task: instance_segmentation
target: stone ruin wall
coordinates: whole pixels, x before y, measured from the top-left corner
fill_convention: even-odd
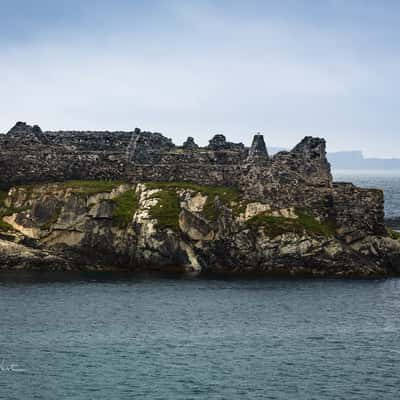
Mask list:
[[[353,237],[356,231],[371,233],[384,233],[383,194],[378,190],[359,189],[350,184],[333,184],[330,166],[327,160],[325,140],[306,136],[291,152],[281,152],[270,158],[262,135],[255,135],[250,149],[241,144],[228,142],[223,135],[215,135],[206,147],[199,147],[190,136],[182,146],[175,146],[171,140],[158,133],[144,132],[137,129],[131,132],[86,132],[72,131],[44,132],[38,127],[19,122],[6,135],[0,135],[0,183],[3,188],[15,185],[53,181],[99,179],[106,180],[123,180],[131,182],[162,181],[190,182],[205,185],[238,187],[248,201],[263,201],[282,208],[290,206],[312,209],[315,215],[324,220],[334,220],[341,226],[347,226],[342,235]]]
[[[248,170],[266,171],[269,180],[282,182],[286,179],[292,185],[295,174],[298,181],[317,186],[330,186],[332,181],[328,164],[325,157],[325,142],[321,139],[306,138],[291,152],[282,152],[273,157],[269,157],[262,135],[256,135],[252,147],[247,149],[243,144],[227,142],[223,135],[215,135],[208,146],[199,148],[191,137],[181,146],[175,146],[171,140],[158,133],[142,132],[138,129],[131,132],[80,132],[74,131],[44,132],[37,126],[32,127],[21,122],[15,125],[6,135],[0,135],[1,154],[0,155],[1,169],[0,173],[3,184],[20,184],[47,181],[57,179],[128,179],[134,181],[163,180],[170,181],[189,181],[201,184],[237,186],[241,184],[240,176]],[[311,147],[315,147],[312,155]]]

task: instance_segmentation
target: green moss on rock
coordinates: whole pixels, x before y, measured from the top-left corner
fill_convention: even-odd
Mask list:
[[[194,184],[186,182],[148,182],[145,186],[149,189],[180,190],[178,189],[189,190],[200,193],[207,196],[207,200],[203,210],[203,214],[208,220],[214,221],[218,218],[219,212],[217,204],[219,203],[228,207],[234,204],[233,211],[239,213],[242,208],[240,204],[240,194],[238,189],[233,187],[206,186]]]
[[[322,236],[329,237],[334,235],[335,231],[334,227],[327,223],[321,223],[312,216],[305,213],[297,212],[298,218],[288,218],[280,216],[272,216],[265,213],[257,215],[246,221],[246,225],[251,228],[256,228],[263,227],[265,234],[271,237],[275,237],[286,233],[307,234],[315,236]]]
[[[13,230],[13,227],[9,224],[4,221],[3,222],[3,217],[4,216],[0,215],[0,232],[7,232]]]
[[[158,199],[158,203],[151,208],[149,213],[151,218],[153,218],[157,220],[160,227],[165,228],[169,228],[175,231],[179,231],[179,220],[180,206],[178,196],[174,188],[169,189],[163,189],[152,195],[152,198]]]
[[[113,219],[114,225],[121,227],[126,227],[132,220],[134,215],[138,208],[138,199],[134,189],[124,192],[112,200],[111,200],[115,205],[113,213]]]

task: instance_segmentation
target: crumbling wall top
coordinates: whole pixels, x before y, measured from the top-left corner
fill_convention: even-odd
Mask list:
[[[24,122],[18,121],[14,126],[14,127],[9,130],[6,137],[13,139],[26,143],[33,142],[44,144],[49,144],[49,140],[38,125],[31,126]]]
[[[268,160],[269,158],[266,146],[263,135],[259,133],[257,133],[253,138],[252,144],[249,150],[249,152],[247,160],[249,162],[264,162]]]

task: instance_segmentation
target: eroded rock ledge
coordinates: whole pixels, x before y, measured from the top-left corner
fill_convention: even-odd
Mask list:
[[[255,201],[232,187],[203,186],[187,183],[155,182],[134,184],[104,181],[70,181],[64,182],[15,187],[0,196],[1,229],[0,242],[0,268],[67,269],[145,269],[271,273],[289,275],[342,276],[383,276],[400,272],[400,243],[391,233],[380,226],[361,227],[352,223],[358,217],[347,215],[341,201],[345,201],[345,196],[336,196],[323,213],[317,208],[282,207],[279,203]],[[369,192],[363,193],[359,202],[375,204]],[[344,187],[355,198],[353,191],[359,190],[352,186]],[[343,212],[331,213],[335,208]]]

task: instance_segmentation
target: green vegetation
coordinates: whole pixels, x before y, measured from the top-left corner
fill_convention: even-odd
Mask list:
[[[169,228],[175,231],[179,231],[179,220],[180,206],[178,196],[174,188],[169,189],[163,189],[152,196],[152,198],[158,199],[158,203],[150,209],[150,214],[151,218],[157,219],[159,225],[164,228]]]
[[[272,216],[265,213],[256,216],[248,220],[245,224],[249,227],[263,227],[265,234],[271,237],[275,237],[287,233],[294,233],[301,234],[306,233],[312,235],[329,237],[334,235],[335,229],[330,223],[322,223],[315,219],[314,217],[303,212],[297,212],[298,218],[294,219],[280,216]]]
[[[387,231],[389,235],[389,237],[395,240],[400,240],[400,232],[392,229],[391,228],[387,228]]]
[[[305,231],[311,234],[319,235],[329,237],[335,235],[336,231],[336,226],[333,222],[329,221],[320,222],[313,216],[303,211],[296,210],[298,217],[298,222],[304,227]]]
[[[204,216],[209,220],[214,221],[218,218],[219,212],[217,205],[218,204],[217,200],[223,205],[230,207],[234,202],[235,206],[232,211],[236,211],[239,213],[237,208],[239,201],[239,193],[237,189],[228,187],[210,187],[207,192],[201,192],[208,196],[207,201],[204,207],[203,212]]]
[[[114,224],[120,227],[126,227],[131,222],[136,211],[138,207],[138,199],[136,195],[135,190],[131,189],[121,194],[112,200],[111,201],[115,204],[115,208],[113,212],[113,220]]]
[[[9,224],[4,221],[3,222],[3,217],[0,213],[0,232],[5,232],[13,230],[13,227]]]
[[[243,206],[240,202],[240,195],[238,189],[231,187],[226,187],[206,186],[183,182],[146,182],[146,187],[150,189],[162,189],[168,191],[180,189],[195,191],[207,196],[207,201],[204,207],[203,212],[204,216],[211,221],[215,221],[218,217],[219,212],[216,201],[218,197],[220,203],[226,206],[230,206],[234,203],[233,210],[236,215],[244,211]],[[155,197],[159,197],[156,194]]]

